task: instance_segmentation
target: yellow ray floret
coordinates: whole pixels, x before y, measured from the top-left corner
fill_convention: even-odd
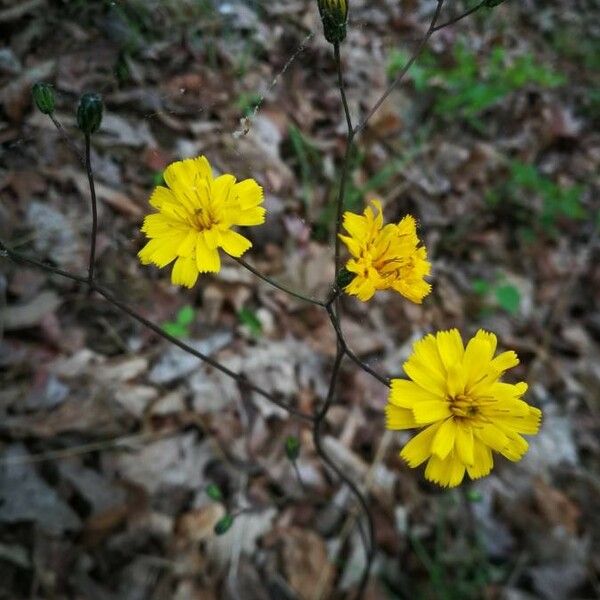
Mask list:
[[[509,384],[501,381],[502,373],[520,363],[514,351],[500,353],[495,357],[497,342],[495,334],[480,330],[465,347],[458,331],[454,329],[427,336],[414,344],[412,354],[404,364],[404,370],[409,379],[393,379],[386,408],[387,429],[424,428],[405,445],[400,454],[410,467],[417,467],[426,461],[425,478],[444,487],[459,486],[466,472],[472,480],[489,474],[493,466],[492,452],[498,452],[513,462],[520,460],[528,450],[528,443],[521,435],[535,435],[540,428],[541,411],[520,399],[528,388],[526,383]]]
[[[343,217],[343,225],[348,235],[340,234],[340,238],[347,247],[351,257],[346,264],[347,270],[354,274],[354,279],[344,288],[348,294],[356,296],[363,301],[367,301],[379,290],[392,289],[415,303],[421,303],[423,299],[431,290],[431,286],[424,279],[430,272],[431,265],[427,260],[427,253],[425,247],[419,245],[415,219],[409,215],[396,224],[383,224],[382,206],[379,201],[373,199],[362,215],[346,212]]]
[[[240,257],[253,245],[249,240],[232,228],[236,226],[250,226],[262,224],[265,220],[265,210],[261,205],[263,201],[263,190],[252,178],[237,183],[235,177],[229,174],[214,177],[208,160],[203,156],[173,163],[163,172],[167,187],[160,186],[155,189],[149,202],[158,212],[148,215],[143,222],[142,230],[150,240],[137,254],[143,264],[153,264],[162,268],[175,261],[171,275],[172,283],[191,288],[196,283],[199,273],[215,273],[221,269],[220,249],[233,257]]]

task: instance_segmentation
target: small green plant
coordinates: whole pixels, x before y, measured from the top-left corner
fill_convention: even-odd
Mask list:
[[[246,326],[254,337],[259,337],[262,333],[262,325],[255,312],[249,308],[243,307],[238,313],[238,318],[241,324]]]
[[[174,321],[165,322],[163,325],[163,330],[167,333],[175,337],[184,338],[190,336],[190,328],[194,321],[195,317],[195,312],[192,306],[186,305],[179,310]]]
[[[488,281],[484,279],[475,279],[472,283],[473,291],[487,300],[493,300],[494,303],[512,316],[516,315],[519,311],[521,303],[521,295],[518,288],[505,280],[504,278],[498,278],[492,281]],[[484,311],[489,313],[489,309]]]
[[[543,87],[557,87],[565,82],[564,77],[545,65],[538,64],[531,53],[526,53],[516,57],[511,57],[503,46],[494,46],[487,57],[480,62],[476,53],[463,42],[458,42],[453,49],[453,65],[449,68],[445,68],[437,57],[430,53],[425,55],[419,62],[411,67],[408,73],[417,91],[428,91],[434,94],[433,111],[441,117],[462,118],[480,129],[484,125],[477,117],[510,94],[530,84],[534,84]],[[400,51],[394,51],[388,62],[388,75],[393,78],[406,63],[407,55]]]
[[[526,239],[533,239],[539,230],[548,235],[557,235],[557,222],[562,219],[578,220],[586,217],[587,213],[582,204],[581,200],[584,189],[582,185],[560,186],[539,172],[537,166],[513,160],[510,164],[509,176],[503,184],[487,193],[486,200],[491,207],[498,208],[512,206],[519,208],[514,214],[521,223],[520,231]],[[541,208],[536,209],[535,198],[539,198]]]

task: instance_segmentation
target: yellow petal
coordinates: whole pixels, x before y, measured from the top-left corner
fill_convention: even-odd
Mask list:
[[[447,382],[447,389],[449,397],[455,397],[461,394],[465,391],[465,373],[461,363],[457,363],[448,367]]]
[[[474,438],[473,451],[474,449],[473,456],[474,460],[472,465],[467,465],[467,471],[471,479],[477,479],[485,476],[489,474],[493,466],[493,459],[491,449],[478,440]]]
[[[217,249],[209,249],[202,235],[197,236],[196,253],[196,266],[198,271],[202,273],[209,272],[218,272],[221,267],[220,257]]]
[[[508,459],[514,462],[521,460],[527,451],[529,446],[528,442],[524,438],[517,434],[511,434],[509,437],[509,443],[499,452]]]
[[[220,241],[220,245],[227,254],[234,257],[241,257],[248,249],[252,247],[252,242],[239,233],[231,230],[221,232]]]
[[[198,179],[212,179],[212,172],[209,161],[203,156],[193,159],[188,159],[171,163],[165,170],[163,176],[165,181],[170,188],[175,191],[179,188],[194,190],[197,183]]]
[[[262,187],[253,179],[247,179],[235,184],[233,192],[237,197],[239,207],[243,210],[257,206],[263,202],[264,196]]]
[[[242,226],[253,226],[263,224],[265,221],[266,209],[262,207],[255,207],[244,210],[237,211],[229,217],[232,224]]]
[[[450,329],[452,330],[438,332],[436,338],[438,351],[443,364],[446,369],[462,361],[464,353],[464,349],[462,340],[460,334],[457,329]]]
[[[462,362],[466,377],[465,383],[467,388],[473,385],[482,379],[490,366],[490,355],[491,347],[489,341],[481,337],[474,337],[468,343],[463,358]]]
[[[413,428],[417,426],[412,411],[408,409],[400,408],[392,404],[388,403],[385,408],[386,416],[386,428],[392,430],[400,430]]]
[[[230,174],[224,174],[214,179],[211,186],[211,196],[214,203],[219,204],[229,202],[230,194],[233,190],[236,180],[234,176]]]
[[[486,341],[490,346],[489,350],[489,354],[486,355],[491,362],[493,356],[495,353],[497,345],[497,339],[496,335],[490,332],[481,329],[476,332],[475,339],[480,339]]]
[[[214,250],[220,245],[221,239],[221,235],[217,227],[213,226],[203,231],[204,240],[207,246],[210,250]]]
[[[154,264],[161,268],[166,266],[176,258],[177,254],[177,249],[181,239],[179,234],[166,237],[156,238],[151,240],[139,251],[138,256],[142,264]]]
[[[194,259],[191,255],[190,257],[179,257],[173,267],[171,279],[173,284],[177,285],[181,285],[189,288],[193,287],[197,280],[198,276],[198,271]]]
[[[177,252],[178,256],[187,257],[191,256],[195,252],[196,240],[198,236],[198,232],[196,230],[190,229],[187,234],[182,240],[178,247]]]
[[[474,442],[473,433],[471,427],[462,423],[458,423],[457,426],[455,442],[455,446],[457,457],[466,465],[471,467],[474,463]]]
[[[478,425],[474,430],[474,435],[482,442],[494,450],[501,452],[506,447],[509,442],[509,439],[503,431],[491,423],[478,424]]]
[[[405,408],[412,408],[416,402],[439,401],[441,398],[424,389],[412,381],[404,379],[391,379],[391,387],[389,395],[389,402],[397,406]]]
[[[513,351],[508,351],[500,354],[491,361],[492,366],[499,372],[501,373],[505,371],[518,365],[519,361],[517,354]]]
[[[417,467],[431,456],[431,443],[441,423],[436,423],[426,428],[411,439],[404,447],[399,455],[407,462],[410,467]]]
[[[440,400],[434,401],[426,401],[415,404],[412,408],[416,422],[422,425],[445,419],[451,416],[450,406],[448,402]]]
[[[461,461],[456,458],[453,454],[449,454],[445,459],[440,459],[437,455],[432,455],[428,462],[425,472],[425,478],[443,487],[454,487],[460,484],[464,478],[465,468]]]
[[[160,210],[163,204],[167,203],[176,204],[176,199],[172,191],[167,188],[163,186],[157,186],[154,190],[150,198],[149,203],[154,207]]]
[[[494,421],[504,430],[508,430],[527,435],[534,435],[538,433],[541,423],[541,418],[542,414],[540,410],[534,407],[529,407],[528,414],[521,416],[495,416]]]
[[[443,459],[447,457],[454,446],[456,434],[457,426],[453,418],[448,418],[442,423],[435,436],[432,442],[431,451],[440,458]]]
[[[149,237],[153,238],[176,233],[183,234],[189,229],[189,225],[183,221],[172,218],[162,213],[156,213],[145,216],[141,230]]]

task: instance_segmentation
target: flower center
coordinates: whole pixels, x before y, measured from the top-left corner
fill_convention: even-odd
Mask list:
[[[214,225],[218,223],[210,212],[199,207],[195,212],[192,218],[193,224],[199,231],[203,231],[209,229]]]
[[[458,394],[457,396],[449,398],[451,412],[454,416],[464,418],[471,418],[476,416],[479,412],[479,408],[477,399],[464,394]]]

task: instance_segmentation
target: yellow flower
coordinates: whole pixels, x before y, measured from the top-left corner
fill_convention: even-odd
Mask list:
[[[539,431],[541,411],[527,404],[521,397],[527,390],[527,383],[508,384],[501,381],[502,373],[520,363],[514,351],[503,352],[494,358],[497,341],[495,334],[481,330],[464,346],[459,332],[455,329],[428,335],[414,344],[412,354],[404,364],[404,371],[412,381],[403,379],[393,379],[386,409],[387,428],[395,430],[426,427],[404,446],[400,455],[411,467],[416,467],[427,461],[425,478],[447,488],[460,485],[466,471],[472,480],[488,475],[493,467],[492,450],[513,461],[521,460],[528,448],[528,443],[520,434],[534,435]]]
[[[164,178],[168,187],[159,186],[154,190],[149,203],[160,212],[146,216],[142,230],[150,240],[138,254],[142,263],[164,267],[175,260],[171,277],[173,284],[191,287],[196,283],[199,273],[218,272],[221,267],[219,248],[234,257],[239,257],[253,245],[249,240],[232,229],[233,226],[250,226],[262,224],[265,219],[265,209],[260,206],[263,201],[263,189],[251,178],[236,183],[236,178],[228,173],[214,178],[208,160],[203,156],[173,163],[164,171]]]
[[[426,247],[419,246],[415,219],[409,215],[405,217],[397,224],[383,225],[382,207],[378,200],[371,200],[372,208],[368,206],[362,215],[346,212],[343,217],[343,225],[349,235],[340,235],[340,239],[345,243],[352,257],[346,264],[347,270],[355,274],[354,279],[344,288],[347,293],[356,296],[363,301],[368,301],[378,290],[393,289],[408,299],[416,303],[421,303],[423,299],[431,290],[431,286],[423,278],[430,273],[431,266],[427,259]]]

